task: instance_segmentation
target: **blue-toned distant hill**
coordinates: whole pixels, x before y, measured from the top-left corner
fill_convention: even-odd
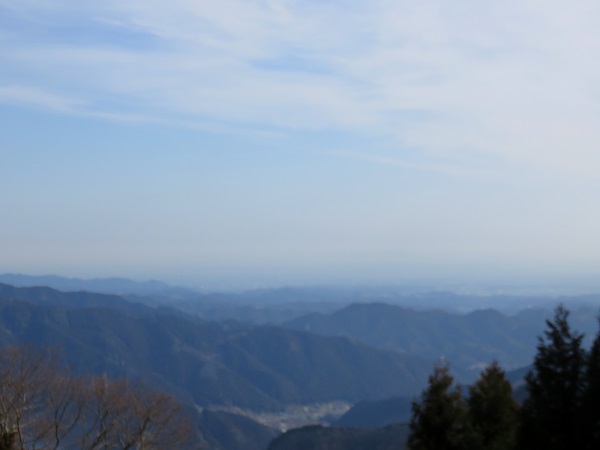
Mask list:
[[[280,434],[278,430],[262,425],[245,416],[222,411],[216,411],[205,409],[199,415],[197,422],[202,434],[206,449],[215,450],[264,450],[274,438]]]
[[[460,376],[463,382],[468,382],[477,376],[481,368],[495,359],[507,370],[530,364],[536,350],[537,336],[542,332],[545,320],[552,312],[545,310],[527,310],[513,316],[507,316],[493,310],[484,310],[463,314],[450,313],[443,311],[415,311],[403,307],[381,303],[365,304],[354,304],[329,314],[313,313],[284,324],[291,329],[301,330],[326,336],[342,336],[354,339],[372,346],[405,354],[415,354],[435,360],[444,358],[448,360],[454,372]],[[598,328],[595,308],[584,308],[572,312],[571,321],[573,327],[587,334],[590,340]]]
[[[189,293],[194,292],[182,288],[176,287],[154,280],[138,282],[123,278],[114,277],[110,278],[89,279],[69,278],[51,275],[41,276],[33,276],[17,274],[0,274],[0,282],[18,287],[40,287],[38,286],[50,287],[62,291],[84,291],[96,293],[102,293],[122,295],[154,295],[168,293],[177,291]]]
[[[15,274],[2,274],[0,282],[20,287],[48,286],[61,291],[83,291],[119,295],[134,302],[155,306],[167,306],[208,320],[223,321],[232,319],[250,323],[280,325],[312,312],[331,313],[352,304],[382,303],[399,306],[416,311],[429,311],[436,309],[454,313],[462,313],[482,309],[493,309],[512,314],[525,309],[543,309],[550,311],[558,302],[563,302],[573,311],[583,306],[600,308],[600,295],[586,295],[566,297],[549,296],[469,295],[443,291],[422,292],[414,289],[390,286],[320,286],[286,287],[256,289],[239,292],[211,292],[173,286],[157,281],[138,282],[122,278],[85,279],[69,278],[51,275],[43,276],[34,276]]]
[[[278,410],[289,404],[325,403],[334,400],[355,401],[401,394],[409,395],[418,393],[426,381],[430,366],[426,360],[374,349],[344,338],[326,338],[276,327],[254,326],[237,322],[218,323],[205,321],[167,308],[154,308],[129,302],[118,296],[83,292],[62,292],[46,287],[20,288],[0,283],[0,345],[33,344],[57,348],[67,363],[80,372],[146,380],[173,393],[193,410],[197,404],[205,408],[195,422],[209,449],[222,450],[262,450],[279,432],[243,416],[213,408],[234,407],[251,411]]]
[[[353,406],[333,424],[337,427],[359,427],[363,428],[374,427],[382,427],[397,423],[409,423],[412,413],[411,405],[415,397],[395,397],[383,400],[363,401],[359,402]],[[524,377],[532,368],[532,364],[506,373],[506,378],[510,381],[513,386],[513,392],[516,400],[522,402],[526,395]],[[465,386],[465,391],[469,390]]]
[[[82,291],[76,292],[63,292],[46,286],[26,287],[16,287],[8,284],[0,283],[0,299],[4,299],[21,300],[33,304],[40,305],[57,306],[69,308],[79,308],[100,307],[141,311],[144,309],[139,305],[135,305],[119,296]]]
[[[141,305],[128,304],[118,297],[98,296],[86,293],[62,293],[46,288],[11,288],[4,286],[0,293],[0,345],[27,343],[55,346],[61,350],[68,362],[82,371],[147,379],[174,392],[189,402],[205,406],[228,405],[257,410],[276,409],[289,404],[319,403],[336,400],[354,401],[418,393],[425,383],[431,367],[427,361],[419,357],[378,350],[345,338],[331,338],[274,327],[245,325],[237,322],[209,323],[171,311],[154,309]],[[77,301],[81,301],[81,307],[75,307]]]
[[[383,400],[361,401],[356,404],[336,421],[334,425],[337,427],[356,427],[367,428],[382,427],[397,423],[409,423],[412,412],[411,405],[416,396],[412,397],[395,397]]]
[[[48,287],[63,292],[82,292],[117,295],[136,303],[141,303],[151,306],[164,306],[178,309],[185,313],[216,321],[237,320],[255,324],[279,324],[311,312],[331,312],[361,298],[352,289],[324,288],[288,288],[258,289],[239,292],[208,292],[168,285],[159,281],[138,282],[123,278],[81,279],[50,275],[44,276],[35,276],[16,274],[0,274],[0,283],[20,287]]]
[[[288,431],[277,438],[269,445],[268,450],[371,450],[405,450],[409,432],[407,425],[399,424],[382,428],[365,429],[351,428],[341,428],[317,426],[310,426]]]

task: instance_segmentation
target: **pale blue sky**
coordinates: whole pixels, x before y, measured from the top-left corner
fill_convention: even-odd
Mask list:
[[[415,279],[502,280],[532,277],[563,278],[600,275],[600,59],[600,5],[593,1],[417,1],[183,0],[164,1],[0,0],[0,188],[3,212],[0,222],[0,271],[87,277],[118,275],[215,286],[230,282],[248,286],[329,282],[402,282]]]

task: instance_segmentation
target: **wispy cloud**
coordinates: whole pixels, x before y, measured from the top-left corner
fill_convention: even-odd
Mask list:
[[[8,85],[6,86],[0,86],[0,103],[19,104],[25,104],[30,106],[48,109],[61,112],[72,112],[79,106],[81,106],[83,102],[80,100],[59,95],[52,93],[36,87],[17,85]]]
[[[3,66],[12,67],[0,75],[5,86],[2,99],[68,111],[77,101],[100,114],[125,114],[157,120],[222,124],[227,127],[276,128],[297,131],[328,130],[393,137],[404,148],[447,160],[456,156],[458,163],[473,154],[509,163],[584,176],[600,176],[600,63],[596,57],[600,49],[600,33],[596,20],[600,15],[600,4],[587,0],[538,2],[533,0],[499,2],[426,0],[418,2],[400,2],[391,0],[314,2],[290,0],[257,0],[187,1],[127,0],[100,2],[24,1],[10,11],[10,22],[4,32],[9,44],[0,50]],[[27,91],[15,90],[23,78],[29,80]],[[0,8],[7,8],[14,2],[0,1]],[[430,168],[454,171],[435,163]],[[81,23],[91,24],[86,33]]]
[[[409,171],[429,172],[456,178],[468,178],[478,180],[488,180],[496,176],[494,172],[487,167],[469,168],[457,163],[451,164],[420,162],[414,162],[401,159],[401,158],[372,153],[345,150],[332,152],[339,156],[367,161],[373,163]]]

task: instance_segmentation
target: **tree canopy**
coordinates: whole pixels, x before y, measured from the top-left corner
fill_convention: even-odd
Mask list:
[[[410,433],[408,445],[411,450],[434,450],[438,449],[457,450],[464,450],[464,444],[467,410],[467,406],[462,396],[460,386],[453,387],[454,379],[450,373],[448,365],[443,362],[434,367],[433,374],[429,376],[428,386],[422,393],[420,402],[414,401],[412,407],[413,414],[410,424]]]
[[[600,448],[600,330],[596,336],[589,352],[582,347],[583,335],[571,329],[568,321],[569,311],[560,304],[555,310],[553,319],[546,321],[547,328],[538,340],[537,351],[532,369],[525,377],[527,397],[520,409],[513,398],[511,385],[499,365],[495,361],[481,373],[479,378],[469,389],[468,399],[462,398],[460,387],[452,388],[454,382],[447,365],[437,365],[420,400],[413,403],[413,414],[410,426],[409,450],[461,449],[466,450],[566,450],[577,449],[594,450]]]
[[[147,450],[171,448],[182,448],[187,444],[190,430],[186,417],[182,415],[178,402],[168,395],[129,381],[110,379],[104,376],[89,378],[78,377],[56,363],[55,355],[28,347],[15,347],[0,350],[0,450],[60,449],[69,448],[86,450],[107,449],[132,449]]]
[[[546,321],[547,329],[539,339],[533,370],[528,373],[525,379],[528,395],[522,407],[519,441],[520,448],[531,450],[564,450],[576,448],[583,448],[585,436],[582,427],[582,399],[586,386],[584,375],[586,364],[586,353],[582,346],[583,335],[571,329],[568,322],[569,311],[561,305],[555,309],[554,319]]]

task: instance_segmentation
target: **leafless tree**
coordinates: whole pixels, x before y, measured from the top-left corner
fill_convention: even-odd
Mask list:
[[[18,449],[23,450],[29,447],[30,430],[37,429],[40,413],[45,407],[44,397],[50,373],[49,354],[35,350],[33,347],[14,347],[0,350],[0,430],[5,439]]]
[[[17,347],[0,350],[0,450],[74,449],[89,450],[127,449],[149,450],[170,448],[174,449],[187,447],[191,429],[178,404],[171,396],[126,380],[114,380],[104,376],[87,379],[74,375],[60,366],[55,355],[28,347]]]
[[[85,402],[86,406],[82,423],[81,448],[90,450],[103,449],[135,449],[146,450],[182,447],[190,434],[190,428],[181,417],[179,405],[170,396],[124,380],[111,380],[105,377],[98,377],[91,381]]]

